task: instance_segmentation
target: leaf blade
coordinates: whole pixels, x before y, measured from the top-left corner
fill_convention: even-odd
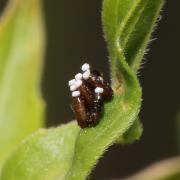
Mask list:
[[[44,31],[43,27],[39,1],[27,1],[23,3],[20,1],[11,0],[5,12],[1,18],[0,25],[0,61],[1,65],[0,72],[0,130],[1,134],[0,139],[0,167],[3,162],[13,150],[14,148],[22,139],[33,131],[42,126],[44,110],[44,104],[39,94],[39,84],[41,72],[44,46]]]
[[[135,72],[138,70],[141,64],[141,62],[143,58],[147,48],[150,41],[151,36],[155,28],[158,17],[159,18],[161,10],[164,4],[164,0],[152,1],[149,0],[143,10],[136,24],[134,25],[133,30],[129,36],[129,40],[125,40],[127,41],[124,46],[126,57],[127,60],[129,64]],[[133,35],[133,39],[132,37]]]
[[[8,159],[8,160],[2,171],[0,179],[3,180],[12,180],[16,179],[20,180],[29,179],[44,180],[55,179],[60,176],[62,180],[63,179],[71,163],[73,157],[73,153],[76,140],[76,138],[79,132],[79,128],[76,124],[76,122],[72,122],[67,125],[63,125],[57,128],[51,128],[47,130],[46,129],[42,129],[28,137],[18,148],[18,151],[15,152],[12,158]]]
[[[113,0],[111,3],[110,0],[106,0],[104,3],[104,11],[103,15],[104,33],[105,31],[107,41],[115,41],[115,40],[119,41],[118,43],[122,50],[122,53],[129,65],[136,72],[138,69],[144,56],[150,38],[153,31],[161,10],[164,4],[164,0],[160,0],[156,1],[152,0],[135,0],[137,1],[125,0],[126,1]],[[117,13],[111,11],[114,4],[114,9],[118,9],[119,7],[119,12]],[[115,69],[112,65],[112,76],[116,76],[114,74]],[[110,44],[108,49],[112,52],[112,45]],[[111,26],[111,21],[116,25]],[[115,30],[118,26],[118,32]],[[122,10],[124,6],[126,10]],[[117,40],[117,37],[118,35],[119,39]],[[119,21],[121,23],[118,23],[118,19]],[[113,77],[114,79],[117,77]]]

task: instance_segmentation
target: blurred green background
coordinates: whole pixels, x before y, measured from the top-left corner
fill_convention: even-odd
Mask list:
[[[140,116],[144,127],[144,132],[140,141],[136,142],[132,145],[124,145],[126,146],[115,145],[107,151],[96,167],[92,174],[92,179],[103,179],[127,176],[154,162],[165,158],[174,156],[179,154],[178,145],[178,127],[177,116],[180,109],[180,30],[180,13],[179,9],[180,5],[180,1],[176,0],[168,0],[162,13],[162,18],[156,31],[152,38],[157,38],[149,47],[150,51],[145,58],[143,68],[139,72],[139,76],[143,90],[143,104]],[[102,1],[98,0],[84,0],[73,1],[67,0],[55,1],[44,0],[44,9],[47,33],[47,45],[44,72],[42,82],[42,89],[43,95],[47,103],[47,109],[46,114],[47,126],[55,126],[69,121],[74,118],[70,106],[71,100],[68,86],[67,85],[68,80],[72,78],[74,74],[78,72],[82,63],[86,62],[90,63],[93,67],[103,72],[106,78],[109,79],[108,56],[105,43],[102,35],[101,18],[101,5]],[[7,1],[0,0],[0,8],[1,12]]]

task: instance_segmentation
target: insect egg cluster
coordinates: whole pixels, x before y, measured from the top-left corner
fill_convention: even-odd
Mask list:
[[[72,108],[73,110],[79,126],[83,128],[95,125],[98,123],[100,118],[102,114],[104,102],[109,101],[111,100],[113,96],[113,92],[111,87],[110,86],[103,78],[102,74],[95,70],[91,70],[91,68],[89,64],[86,63],[81,66],[82,73],[80,73],[76,74],[74,79],[70,80],[69,83],[70,90],[72,93]]]

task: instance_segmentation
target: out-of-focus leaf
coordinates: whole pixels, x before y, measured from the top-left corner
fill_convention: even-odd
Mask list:
[[[180,157],[176,157],[168,159],[156,163],[142,170],[134,175],[133,175],[130,177],[124,179],[128,180],[179,180],[180,178]]]
[[[39,0],[10,0],[6,9],[0,19],[0,166],[14,148],[22,139],[33,131],[42,126],[43,113],[44,109],[44,105],[40,97],[39,87],[40,85],[40,77],[41,73],[44,44],[44,33],[41,14],[41,4]]]

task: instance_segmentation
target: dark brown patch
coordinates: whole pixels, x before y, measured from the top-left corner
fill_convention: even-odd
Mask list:
[[[102,114],[104,103],[105,101],[109,101],[112,99],[113,95],[113,91],[111,87],[103,78],[102,74],[95,70],[91,70],[91,73],[89,78],[83,81],[82,85],[77,89],[81,92],[79,97],[73,97],[73,101],[72,106],[73,110],[79,126],[82,128],[89,127],[96,125],[99,121],[100,118]],[[102,93],[95,93],[94,91],[96,87],[101,87],[105,91],[101,94]]]

